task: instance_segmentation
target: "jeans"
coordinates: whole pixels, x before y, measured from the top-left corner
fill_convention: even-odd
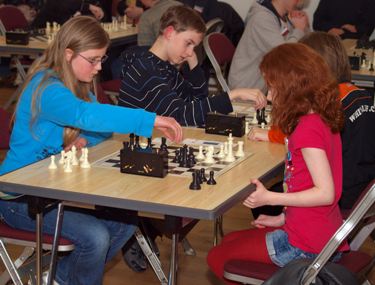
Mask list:
[[[306,252],[298,248],[291,245],[288,240],[288,236],[286,232],[282,230],[275,230],[266,234],[266,243],[268,252],[272,262],[279,266],[279,267],[283,267],[290,262],[297,259],[305,259],[303,258],[313,259],[318,256],[316,255],[318,254]],[[341,257],[341,252],[338,252],[331,257],[330,261],[337,262]]]
[[[74,243],[75,247],[73,251],[59,259],[57,263],[57,269],[55,279],[60,285],[101,285],[104,271],[105,263],[117,254],[117,253],[134,233],[137,226],[133,224],[123,222],[125,216],[118,213],[125,213],[118,210],[112,209],[104,211],[98,211],[65,207],[62,227],[61,236],[69,240]],[[14,200],[0,200],[0,218],[14,228],[31,231],[35,231],[36,225],[35,219],[31,218],[28,213],[28,205],[25,196]],[[56,222],[57,208],[57,206],[43,215],[43,233],[54,234]]]

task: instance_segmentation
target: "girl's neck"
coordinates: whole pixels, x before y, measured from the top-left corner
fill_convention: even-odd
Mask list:
[[[282,3],[279,2],[281,1],[275,0],[271,0],[272,4],[278,13],[281,18],[284,18],[288,13],[288,11],[283,7]]]

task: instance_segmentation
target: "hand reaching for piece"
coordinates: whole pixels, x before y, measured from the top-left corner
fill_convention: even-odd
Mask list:
[[[247,101],[254,101],[256,109],[260,109],[264,108],[267,104],[267,100],[265,95],[258,89],[240,88],[238,88],[230,91],[229,96],[230,100],[235,100],[237,99]]]
[[[156,116],[155,122],[154,123],[154,127],[162,132],[165,136],[168,139],[175,142],[181,142],[183,136],[182,133],[182,129],[180,125],[175,119],[170,117]]]

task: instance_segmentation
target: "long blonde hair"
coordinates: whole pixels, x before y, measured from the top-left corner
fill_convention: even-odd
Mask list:
[[[48,84],[48,80],[52,77],[58,77],[67,88],[77,97],[85,101],[90,101],[89,94],[91,83],[82,82],[77,79],[70,64],[65,57],[65,50],[70,49],[74,53],[73,58],[82,52],[91,49],[100,49],[108,47],[110,41],[108,35],[101,26],[99,22],[93,18],[88,16],[77,16],[67,21],[57,33],[55,38],[47,48],[41,57],[36,60],[29,69],[27,75],[20,93],[24,91],[36,73],[48,70],[43,77],[32,96],[31,112],[32,116],[30,124],[30,128],[35,122],[39,112],[39,107],[36,102],[40,102],[39,98]],[[64,146],[69,145],[78,135],[81,130],[66,126],[64,130]]]

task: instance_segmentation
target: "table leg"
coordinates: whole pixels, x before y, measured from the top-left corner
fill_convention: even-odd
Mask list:
[[[55,276],[56,270],[56,262],[57,254],[61,232],[61,229],[63,220],[64,210],[64,205],[61,201],[58,205],[57,217],[56,221],[56,225],[52,247],[51,258],[48,278],[47,285],[52,285]]]
[[[175,285],[177,284],[177,280],[178,260],[178,243],[179,235],[178,233],[174,233],[172,236],[171,254],[170,263],[169,276],[168,285]]]
[[[42,230],[43,218],[43,214],[40,210],[40,212],[36,213],[36,284],[38,285],[42,285],[41,281],[42,271]]]

